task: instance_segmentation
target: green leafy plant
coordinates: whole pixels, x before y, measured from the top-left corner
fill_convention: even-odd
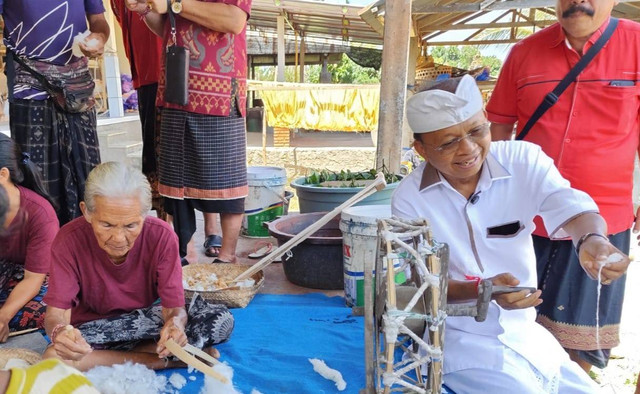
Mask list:
[[[343,170],[339,172],[326,170],[315,170],[309,175],[305,177],[305,184],[309,185],[322,186],[324,182],[329,182],[333,181],[342,182],[332,187],[358,187],[362,185],[357,184],[357,181],[370,180],[374,179],[377,176],[378,172],[382,172],[385,176],[385,180],[388,184],[397,182],[401,179],[396,174],[390,173],[384,166],[380,171],[373,169],[366,171],[352,172],[349,170]]]

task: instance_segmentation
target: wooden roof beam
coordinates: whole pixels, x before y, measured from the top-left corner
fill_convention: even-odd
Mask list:
[[[413,13],[445,13],[468,12],[475,12],[484,10],[493,11],[498,10],[521,9],[534,8],[555,7],[556,0],[510,0],[494,2],[487,5],[486,2],[474,3],[462,3],[458,2],[446,5],[437,5],[433,4],[433,0],[416,0],[413,4]],[[620,0],[620,3],[632,2],[638,0]]]

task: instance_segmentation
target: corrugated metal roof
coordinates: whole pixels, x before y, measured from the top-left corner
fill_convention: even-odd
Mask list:
[[[292,34],[294,30],[303,35],[308,39],[329,39],[341,41],[346,45],[359,45],[366,44],[380,46],[382,42],[382,36],[378,33],[360,17],[359,13],[363,7],[346,4],[335,4],[318,1],[284,0],[253,0],[250,18],[248,22],[249,29],[270,34],[277,34],[277,16],[284,15],[287,33]]]

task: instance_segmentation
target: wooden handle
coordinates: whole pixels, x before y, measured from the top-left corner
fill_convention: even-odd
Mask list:
[[[228,384],[228,379],[223,375],[217,372],[203,362],[199,360],[177,344],[173,339],[170,339],[165,342],[165,347],[174,355],[187,364],[195,368],[205,374],[214,378],[218,380],[224,384]]]
[[[19,331],[11,332],[9,333],[8,337],[12,337],[21,335],[25,334],[39,330],[39,328],[30,328],[32,329],[27,329]]]
[[[383,173],[379,173],[373,183],[369,185],[346,201],[342,204],[323,216],[317,221],[293,237],[270,254],[236,277],[231,283],[246,279],[263,269],[275,260],[300,243],[317,231],[337,215],[345,209],[358,202],[377,191],[383,189],[386,185]]]

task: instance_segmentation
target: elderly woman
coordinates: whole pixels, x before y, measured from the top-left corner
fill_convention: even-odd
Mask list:
[[[158,369],[176,366],[175,362],[167,362],[162,359],[170,355],[164,344],[170,337],[181,346],[189,342],[196,346],[207,348],[227,340],[233,328],[233,317],[225,306],[209,304],[197,296],[186,312],[177,237],[170,226],[162,220],[146,215],[151,207],[151,191],[148,181],[142,173],[121,163],[109,162],[98,166],[88,175],[85,191],[85,200],[80,204],[83,215],[62,227],[54,242],[50,289],[44,300],[48,305],[45,325],[52,342],[43,357],[57,357],[81,370],[87,370],[98,365],[109,365],[130,361]]]
[[[5,342],[10,332],[43,326],[45,307],[41,300],[47,288],[46,277],[48,273],[51,260],[51,245],[59,226],[56,214],[50,203],[37,167],[12,139],[0,132],[0,184],[3,188],[6,197],[4,219],[0,221],[0,342]]]

